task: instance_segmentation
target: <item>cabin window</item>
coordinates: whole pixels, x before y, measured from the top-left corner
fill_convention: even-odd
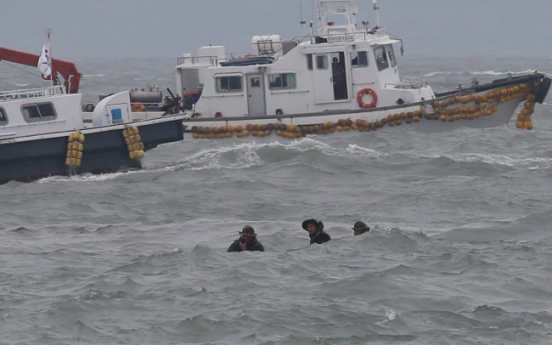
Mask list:
[[[0,126],[4,126],[8,124],[8,117],[6,115],[6,110],[5,112],[4,108],[0,108]]]
[[[269,81],[270,89],[292,89],[296,87],[296,81],[295,74],[293,73],[285,73],[281,74],[273,74],[269,75]]]
[[[260,79],[255,77],[256,78],[251,78],[250,83],[251,83],[251,87],[259,87],[261,86]]]
[[[306,55],[307,61],[307,66],[308,70],[313,70],[313,58],[312,54],[308,54]]]
[[[356,52],[358,51],[354,51],[352,52],[351,53],[351,63],[352,67],[367,67],[368,65],[368,56],[366,51],[362,51]]]
[[[47,121],[56,119],[57,115],[54,108],[52,103],[41,103],[37,104],[27,105],[22,108],[22,112],[24,117],[27,122]]]
[[[4,109],[2,108],[0,108],[0,126],[2,126],[6,125],[8,121],[7,122],[7,117]]]
[[[374,52],[377,66],[380,71],[385,69],[389,67],[389,63],[385,49],[385,47],[379,47],[374,50]]]
[[[393,47],[394,46],[391,45],[387,46],[387,51],[389,60],[391,67],[393,67],[397,65],[395,58]]]
[[[328,67],[328,59],[327,55],[317,55],[316,57],[316,61],[317,69],[327,69]]]
[[[223,77],[219,77],[215,78],[216,82],[216,91],[219,92],[231,92],[242,91],[242,77],[240,76],[227,76]]]

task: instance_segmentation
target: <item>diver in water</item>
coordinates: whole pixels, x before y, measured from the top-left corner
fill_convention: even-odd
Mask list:
[[[257,240],[256,235],[254,228],[247,224],[240,233],[240,238],[234,241],[228,249],[227,251],[230,252],[253,251],[264,251],[263,245]]]
[[[355,232],[354,233],[355,236],[360,235],[366,232],[370,231],[370,227],[368,227],[365,223],[361,221],[357,221],[356,223],[355,221],[353,228],[351,229]]]
[[[330,235],[324,231],[323,232],[324,226],[322,222],[315,219],[306,219],[302,224],[302,228],[309,233],[310,240],[310,244],[316,243],[317,244],[321,244],[330,241],[331,239]]]

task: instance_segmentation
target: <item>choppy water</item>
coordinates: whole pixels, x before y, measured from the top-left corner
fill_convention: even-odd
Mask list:
[[[54,177],[27,184],[12,182],[0,187],[0,344],[512,344],[550,344],[552,337],[552,236],[549,229],[552,219],[552,106],[548,103],[536,107],[533,131],[520,131],[512,125],[487,130],[467,129],[423,136],[397,127],[376,132],[317,136],[279,143],[206,140],[166,144],[146,153],[145,170],[97,176]],[[438,92],[472,79],[489,80],[507,72],[552,71],[551,57],[511,59],[403,59],[402,75],[425,77]],[[81,87],[87,100],[95,100],[97,94],[156,84],[173,88],[172,59],[124,61],[83,59],[76,64],[86,74]],[[255,227],[266,253],[229,253],[225,251],[246,223]],[[327,244],[308,246],[308,235],[299,225],[310,216],[322,220],[333,239]],[[350,228],[357,219],[365,221],[374,231],[355,238]],[[3,66],[2,88],[13,86],[13,72]]]

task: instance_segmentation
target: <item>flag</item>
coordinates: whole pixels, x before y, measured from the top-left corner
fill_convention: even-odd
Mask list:
[[[38,66],[37,66],[42,73],[44,77],[49,77],[52,72],[51,65],[50,46],[50,42],[48,39],[48,42],[44,44],[41,54],[38,61]]]

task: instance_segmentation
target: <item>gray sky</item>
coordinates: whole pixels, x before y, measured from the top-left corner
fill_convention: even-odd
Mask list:
[[[76,57],[133,56],[156,57],[175,57],[188,52],[196,55],[198,47],[209,44],[226,46],[226,52],[250,52],[252,36],[260,34],[278,34],[285,40],[307,33],[307,29],[300,26],[300,0],[0,0],[0,46],[38,54],[46,39],[45,29],[52,28],[52,56],[65,60]],[[465,55],[517,55],[552,56],[552,0],[379,0],[380,22],[390,33],[403,39],[407,55],[450,56]],[[370,0],[358,0],[359,13],[358,20],[367,19],[375,26],[376,16]],[[303,0],[303,18],[311,20],[311,0]]]

